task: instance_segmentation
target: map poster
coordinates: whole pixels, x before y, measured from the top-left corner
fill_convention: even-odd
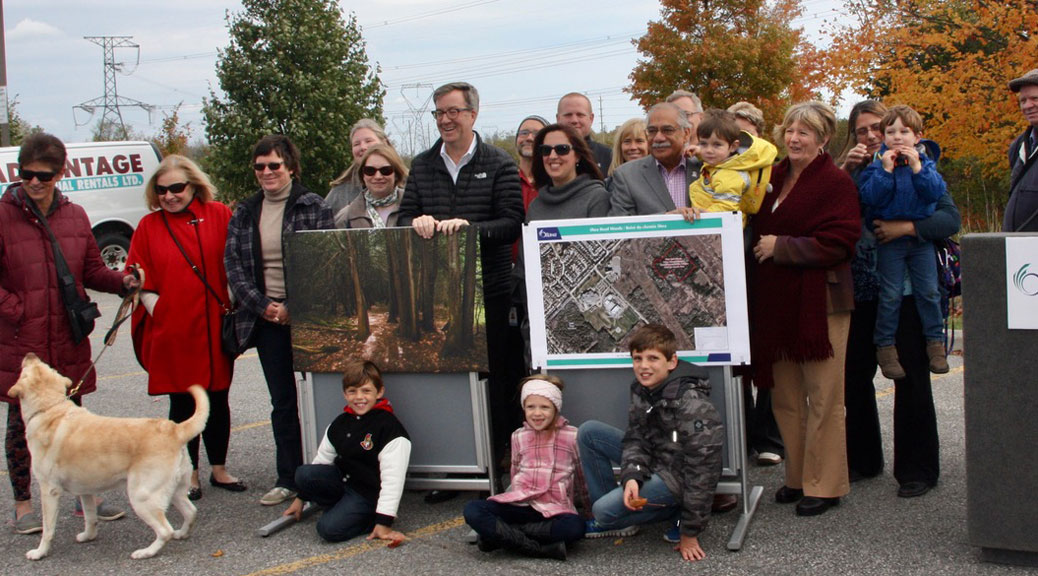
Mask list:
[[[628,342],[632,331],[645,324],[662,324],[673,330],[678,340],[679,358],[701,365],[736,365],[750,362],[746,287],[741,215],[734,213],[703,214],[694,224],[670,215],[537,221],[524,226],[523,241],[533,367],[550,369],[607,368],[631,366]]]

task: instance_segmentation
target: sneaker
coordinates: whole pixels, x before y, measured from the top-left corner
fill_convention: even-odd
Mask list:
[[[593,539],[611,537],[626,537],[635,535],[639,530],[638,526],[634,525],[616,529],[607,529],[598,524],[596,520],[592,519],[586,521],[585,538]]]
[[[779,454],[765,451],[758,454],[756,460],[757,464],[761,466],[773,466],[781,463],[783,459]]]
[[[935,374],[945,374],[949,372],[950,368],[947,361],[944,343],[940,341],[928,341],[926,345],[926,350],[929,362],[929,371]]]
[[[14,531],[18,534],[32,534],[42,532],[43,529],[40,517],[34,512],[28,512],[20,518],[16,518],[14,525]]]
[[[664,541],[669,543],[676,544],[680,543],[681,532],[680,531],[680,520],[678,520],[671,528],[667,530],[663,537]]]
[[[267,506],[271,506],[283,503],[287,500],[295,498],[297,496],[297,492],[287,488],[279,486],[276,486],[266,493],[260,500],[261,505]]]
[[[98,520],[111,521],[117,520],[125,516],[125,511],[106,502],[101,502],[97,504],[97,516]],[[74,516],[81,518],[84,514],[82,508],[82,504],[80,499],[76,497],[75,502]]]
[[[880,346],[876,348],[877,360],[883,376],[889,379],[894,380],[905,378],[906,374],[903,368],[899,363],[898,354],[895,346]]]

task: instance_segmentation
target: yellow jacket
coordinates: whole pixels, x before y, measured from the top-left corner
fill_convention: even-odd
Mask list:
[[[771,168],[777,156],[777,148],[769,142],[760,138],[756,138],[746,132],[741,132],[739,151],[717,166],[704,165],[697,180],[690,185],[689,190],[691,205],[707,212],[743,211],[743,225],[745,226],[747,214],[755,214],[758,210],[769,186]]]

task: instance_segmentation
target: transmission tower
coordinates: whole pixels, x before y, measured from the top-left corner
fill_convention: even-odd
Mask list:
[[[87,101],[75,106],[73,110],[74,118],[76,109],[82,110],[90,115],[84,123],[75,122],[77,127],[88,123],[97,108],[102,106],[103,110],[97,134],[106,134],[109,127],[114,126],[116,133],[124,139],[129,138],[121,113],[121,107],[140,107],[149,113],[149,122],[153,106],[131,98],[119,96],[117,91],[116,72],[122,72],[128,74],[133,72],[139,63],[140,45],[132,41],[132,36],[99,36],[83,38],[102,47],[104,52],[104,95]],[[133,69],[128,72],[124,71],[124,64],[115,60],[115,48],[135,48],[136,54]]]

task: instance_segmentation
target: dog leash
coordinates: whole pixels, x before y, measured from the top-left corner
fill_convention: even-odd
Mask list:
[[[138,267],[131,266],[129,270],[139,281],[139,286],[128,293],[123,299],[118,309],[112,325],[106,333],[103,340],[103,345],[91,364],[80,379],[67,393],[67,397],[71,398],[77,394],[85,380],[94,369],[106,350],[114,344],[120,327],[128,319],[132,316],[133,312],[139,303],[141,288],[144,282],[144,271]]]

